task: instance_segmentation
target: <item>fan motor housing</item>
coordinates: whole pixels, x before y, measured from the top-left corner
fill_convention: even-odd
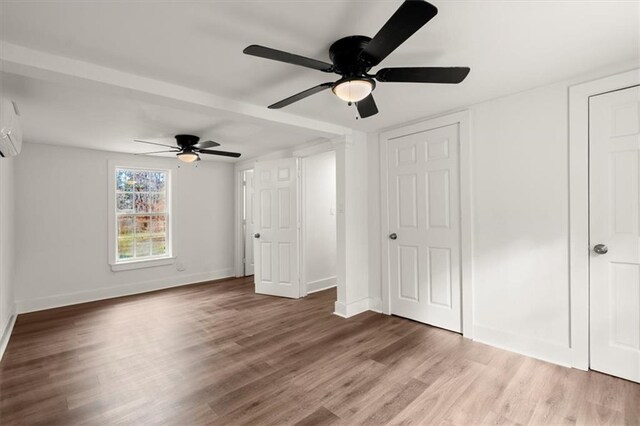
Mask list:
[[[190,147],[197,144],[198,143],[200,139],[198,136],[182,134],[180,134],[175,136],[176,141],[179,146],[184,148],[185,147]]]
[[[333,43],[330,47],[329,52],[331,60],[334,66],[335,72],[341,74],[346,77],[361,76],[365,74],[371,68],[366,66],[363,62],[358,59],[362,51],[372,39],[370,37],[359,35],[355,35],[342,38]]]

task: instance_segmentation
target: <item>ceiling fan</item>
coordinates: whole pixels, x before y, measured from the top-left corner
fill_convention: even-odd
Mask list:
[[[359,35],[350,36],[339,39],[330,46],[329,53],[332,64],[259,45],[251,45],[244,49],[245,54],[287,63],[317,70],[327,73],[336,73],[342,77],[334,82],[326,82],[296,94],[269,106],[270,109],[278,109],[330,88],[336,96],[350,104],[355,103],[360,117],[365,118],[377,114],[378,110],[372,94],[377,82],[441,83],[456,84],[462,82],[471,70],[467,67],[420,67],[382,68],[374,74],[369,74],[369,70],[380,63],[391,53],[437,14],[437,7],[423,0],[406,0],[373,38]]]
[[[175,136],[176,142],[178,146],[169,145],[141,140],[133,140],[135,142],[161,146],[171,149],[169,150],[157,151],[142,153],[139,155],[162,153],[173,152],[177,153],[177,158],[184,162],[189,163],[201,160],[199,154],[206,154],[231,157],[237,158],[242,155],[239,153],[206,149],[208,148],[220,146],[220,144],[211,140],[200,142],[199,136],[180,134]]]

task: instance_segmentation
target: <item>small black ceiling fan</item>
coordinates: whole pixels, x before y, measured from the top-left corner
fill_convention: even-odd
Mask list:
[[[177,156],[181,161],[189,163],[201,160],[199,154],[206,154],[231,157],[237,158],[242,155],[239,153],[206,149],[208,148],[220,146],[220,144],[211,140],[200,142],[199,136],[180,134],[175,136],[176,142],[178,146],[174,146],[141,140],[133,140],[135,142],[161,146],[171,149],[167,150],[142,153],[140,155],[173,152],[177,153]]]
[[[326,82],[296,94],[269,106],[270,109],[279,109],[329,88],[342,100],[356,104],[360,116],[364,118],[377,114],[378,109],[371,93],[375,88],[377,82],[445,83],[454,84],[462,82],[471,70],[467,67],[418,67],[384,68],[373,74],[368,73],[371,68],[377,65],[437,14],[437,7],[423,0],[406,0],[373,38],[359,35],[350,36],[339,39],[330,46],[329,53],[332,64],[290,53],[258,45],[251,45],[244,49],[245,54],[292,64],[321,71],[327,73],[335,73],[342,76],[337,82]]]

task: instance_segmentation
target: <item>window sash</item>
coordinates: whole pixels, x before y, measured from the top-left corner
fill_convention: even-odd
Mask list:
[[[171,227],[170,200],[170,183],[171,175],[169,170],[120,167],[115,167],[114,174],[114,209],[115,231],[115,263],[125,263],[171,257],[170,225]],[[136,191],[134,187],[130,190],[117,190],[117,178],[121,171],[132,172],[160,172],[165,174],[165,182],[164,191]],[[135,198],[136,194],[147,195],[158,195],[165,198],[164,207],[161,211],[136,212]],[[133,200],[132,210],[118,210],[118,198],[119,194],[132,194]],[[132,217],[131,232],[124,235],[119,234],[122,217]],[[121,241],[126,238],[130,238],[131,248],[127,251],[132,255],[128,257],[121,257]],[[164,232],[153,232],[153,218],[163,218],[164,226]],[[139,217],[149,216],[146,232],[138,234]],[[148,238],[147,247],[141,255],[138,250],[141,240]],[[154,254],[155,244],[163,240],[163,253]],[[146,237],[138,237],[143,235]]]

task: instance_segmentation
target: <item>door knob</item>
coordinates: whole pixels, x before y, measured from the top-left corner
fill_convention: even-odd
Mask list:
[[[608,252],[608,248],[606,245],[602,244],[596,244],[593,249],[593,251],[597,254],[605,254]]]
[[[395,233],[391,233],[389,236],[390,239],[392,240],[396,240],[397,238],[397,234]]]
[[[260,238],[260,233],[255,233],[254,236],[255,239]]]

